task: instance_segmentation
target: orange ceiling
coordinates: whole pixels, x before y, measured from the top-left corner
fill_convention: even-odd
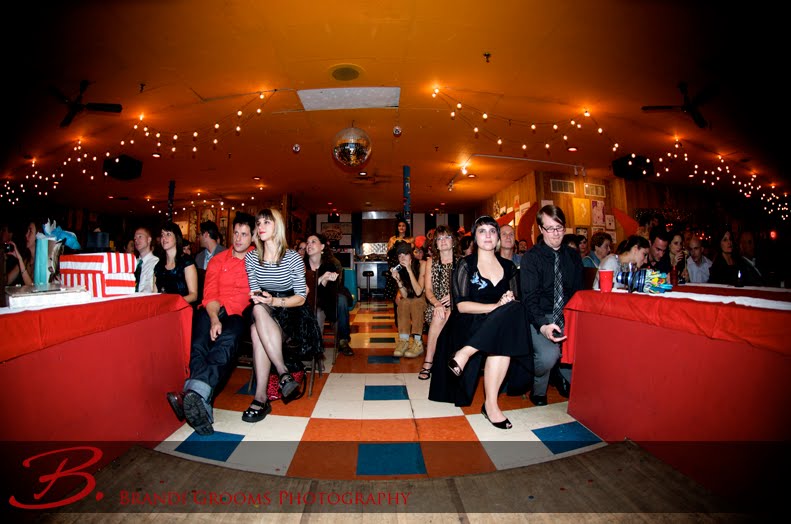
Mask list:
[[[234,206],[276,202],[287,192],[297,207],[313,212],[401,209],[403,166],[412,170],[412,210],[465,210],[534,169],[551,169],[572,174],[572,165],[584,166],[588,177],[611,177],[612,159],[633,152],[656,160],[672,150],[677,136],[690,161],[675,159],[664,179],[680,183],[700,183],[688,174],[726,164],[742,181],[757,172],[756,183],[788,188],[774,116],[782,83],[772,57],[780,37],[772,28],[780,18],[767,11],[752,13],[749,5],[730,12],[719,4],[691,7],[683,1],[619,0],[550,2],[529,0],[501,1],[354,0],[327,2],[172,0],[165,2],[106,1],[70,2],[55,7],[17,6],[7,19],[23,33],[21,37],[2,36],[7,72],[2,90],[8,122],[3,137],[2,173],[7,210],[9,196],[44,206],[48,200],[30,194],[46,187],[51,201],[102,211],[148,213],[166,209],[169,181],[174,179],[176,208],[204,198]],[[398,108],[304,111],[297,90],[380,86],[401,88]],[[331,154],[333,135],[352,124],[368,132],[373,144],[365,181],[338,166]],[[73,97],[82,79],[91,81],[82,101],[122,103],[121,115],[83,112],[65,129],[58,127],[68,109],[47,91],[51,85]],[[700,130],[684,112],[645,113],[643,104],[681,104],[678,82],[687,81],[691,95],[714,86],[718,93],[699,107],[711,126]],[[100,170],[104,153],[127,154],[143,161],[142,178],[125,182],[104,178]],[[353,64],[361,73],[354,81],[335,81],[331,71],[341,64]],[[58,175],[58,188],[52,191],[50,179],[31,189],[32,157],[41,176]],[[162,133],[162,158],[154,159],[156,130]],[[73,147],[79,138],[86,158],[78,164]],[[460,177],[459,167],[467,161],[476,178]],[[569,154],[561,137],[566,133],[579,152]],[[463,105],[454,120],[449,116],[457,101]],[[173,155],[173,134],[179,135]]]

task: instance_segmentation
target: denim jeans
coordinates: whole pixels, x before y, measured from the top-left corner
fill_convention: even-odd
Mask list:
[[[337,294],[337,304],[338,340],[350,340],[350,324],[349,305],[348,298],[342,294]]]

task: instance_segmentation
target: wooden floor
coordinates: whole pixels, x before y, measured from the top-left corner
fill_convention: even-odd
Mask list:
[[[437,479],[379,481],[302,479],[245,472],[184,459],[137,446],[96,474],[97,485],[103,488],[103,497],[88,497],[65,508],[64,512],[43,515],[40,521],[65,523],[106,522],[259,522],[267,521],[394,522],[519,522],[524,521],[555,522],[748,522],[754,520],[748,515],[734,512],[733,502],[719,499],[629,441],[550,462],[490,473]]]

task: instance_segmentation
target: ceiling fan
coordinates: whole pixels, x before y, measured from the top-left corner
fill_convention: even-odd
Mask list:
[[[82,103],[83,94],[91,83],[85,79],[80,82],[79,94],[73,100],[68,97],[59,90],[53,86],[50,87],[50,92],[61,102],[68,106],[68,112],[60,123],[60,127],[64,128],[70,125],[75,116],[84,110],[102,112],[119,113],[123,110],[121,104],[113,103],[98,103],[92,102]]]
[[[683,103],[680,105],[652,105],[642,106],[641,110],[646,112],[669,111],[680,111],[689,115],[698,127],[703,128],[709,127],[709,124],[698,109],[702,105],[715,95],[716,89],[712,86],[705,89],[693,97],[689,97],[687,82],[681,81],[677,86],[683,97]]]

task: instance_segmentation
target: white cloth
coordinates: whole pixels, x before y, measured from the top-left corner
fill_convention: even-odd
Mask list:
[[[712,261],[702,255],[700,265],[696,264],[691,257],[688,257],[686,263],[689,276],[689,283],[708,283]]]
[[[137,292],[146,293],[157,292],[154,288],[154,269],[159,260],[151,251],[146,256],[142,257],[143,264],[141,270],[141,274]]]

